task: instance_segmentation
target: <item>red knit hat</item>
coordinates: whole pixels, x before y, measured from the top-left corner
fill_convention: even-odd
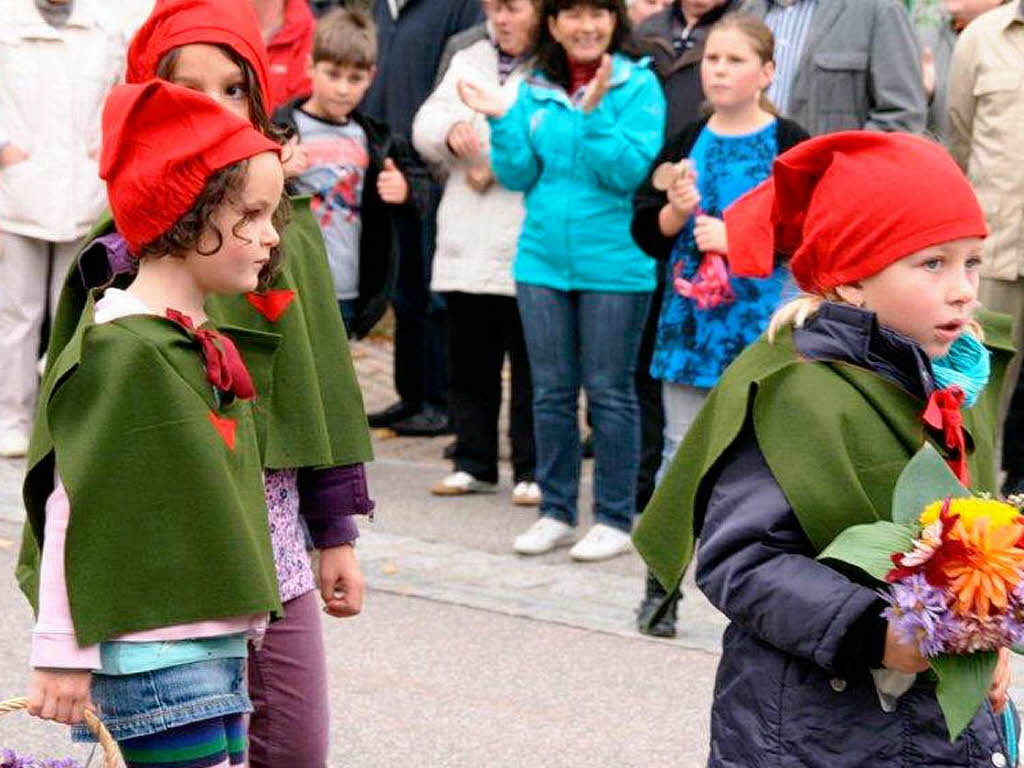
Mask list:
[[[125,80],[129,83],[140,83],[155,77],[160,61],[171,50],[191,43],[221,44],[229,47],[249,64],[258,79],[263,103],[268,111],[271,107],[269,92],[269,69],[266,49],[251,0],[157,0],[155,7],[133,38],[128,49]]]
[[[265,152],[280,152],[280,146],[257,131],[248,122],[229,112],[203,94],[159,80],[151,80],[143,85],[116,85],[106,100],[102,117],[103,141],[99,175],[107,182],[107,194],[117,228],[135,253],[168,230],[192,206],[213,173],[240,160]]]
[[[729,243],[728,259],[731,272],[740,276],[764,277],[772,272],[776,252],[791,258],[790,267],[801,290],[817,293],[873,275],[898,260],[923,248],[960,238],[987,236],[986,221],[970,184],[944,148],[931,141],[915,135],[854,131],[826,135],[803,142],[776,158],[771,177],[732,204],[724,213]]]

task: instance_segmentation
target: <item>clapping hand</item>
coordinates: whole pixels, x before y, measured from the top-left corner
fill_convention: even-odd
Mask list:
[[[598,106],[609,89],[612,72],[612,59],[607,53],[602,56],[601,62],[593,78],[586,88],[581,105],[584,112],[590,112]]]
[[[470,108],[486,116],[500,118],[507,112],[508,106],[500,92],[495,89],[473,83],[467,80],[459,80],[457,84],[457,90],[462,101]]]

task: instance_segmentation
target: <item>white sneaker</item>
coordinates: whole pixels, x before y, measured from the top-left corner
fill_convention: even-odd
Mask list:
[[[19,458],[25,456],[28,448],[28,439],[25,434],[17,430],[9,430],[0,435],[0,457],[5,458]]]
[[[530,481],[521,481],[514,486],[512,493],[512,501],[514,505],[534,507],[539,506],[541,502],[541,492],[537,483]]]
[[[469,473],[462,471],[457,471],[445,477],[445,478],[431,488],[431,492],[435,495],[446,496],[458,496],[477,492],[492,493],[497,490],[497,483],[490,483],[478,480]]]
[[[570,557],[579,561],[598,561],[608,559],[630,551],[632,547],[630,534],[607,525],[599,523],[593,526],[583,538],[576,543],[570,551]]]
[[[514,549],[517,553],[531,555],[546,553],[558,547],[567,546],[573,542],[573,528],[565,523],[550,517],[540,517],[532,526],[514,540]]]

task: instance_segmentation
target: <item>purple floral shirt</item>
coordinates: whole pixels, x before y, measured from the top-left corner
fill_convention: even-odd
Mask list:
[[[286,602],[315,589],[315,581],[306,547],[305,535],[299,516],[298,470],[293,469],[267,470],[265,474],[265,492],[270,531],[281,601]]]

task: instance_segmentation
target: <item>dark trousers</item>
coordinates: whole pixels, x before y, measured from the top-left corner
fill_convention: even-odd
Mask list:
[[[1002,467],[1009,475],[1008,479],[1011,484],[1019,484],[1024,478],[1024,375],[1020,375],[1016,383],[1005,420],[1002,449]]]
[[[637,482],[636,507],[638,514],[643,512],[655,490],[655,478],[662,459],[664,423],[665,419],[662,401],[662,381],[650,377],[650,369],[654,348],[664,289],[661,279],[652,297],[649,313],[641,341],[635,377],[636,391],[640,409],[641,442],[640,447],[640,463]],[[659,263],[659,277],[664,275]]]
[[[498,482],[498,422],[502,393],[501,375],[506,353],[511,361],[511,393],[509,433],[515,482],[534,479],[535,453],[530,369],[516,299],[506,296],[453,292],[444,294],[448,308],[451,410],[456,437],[454,460],[456,469],[464,471],[485,482]]]
[[[396,223],[399,251],[398,274],[393,299],[396,324],[394,342],[394,374],[396,390],[401,400],[417,407],[429,403],[442,409],[447,409],[446,313],[443,301],[429,290],[436,225],[436,205],[420,221],[401,217]]]

